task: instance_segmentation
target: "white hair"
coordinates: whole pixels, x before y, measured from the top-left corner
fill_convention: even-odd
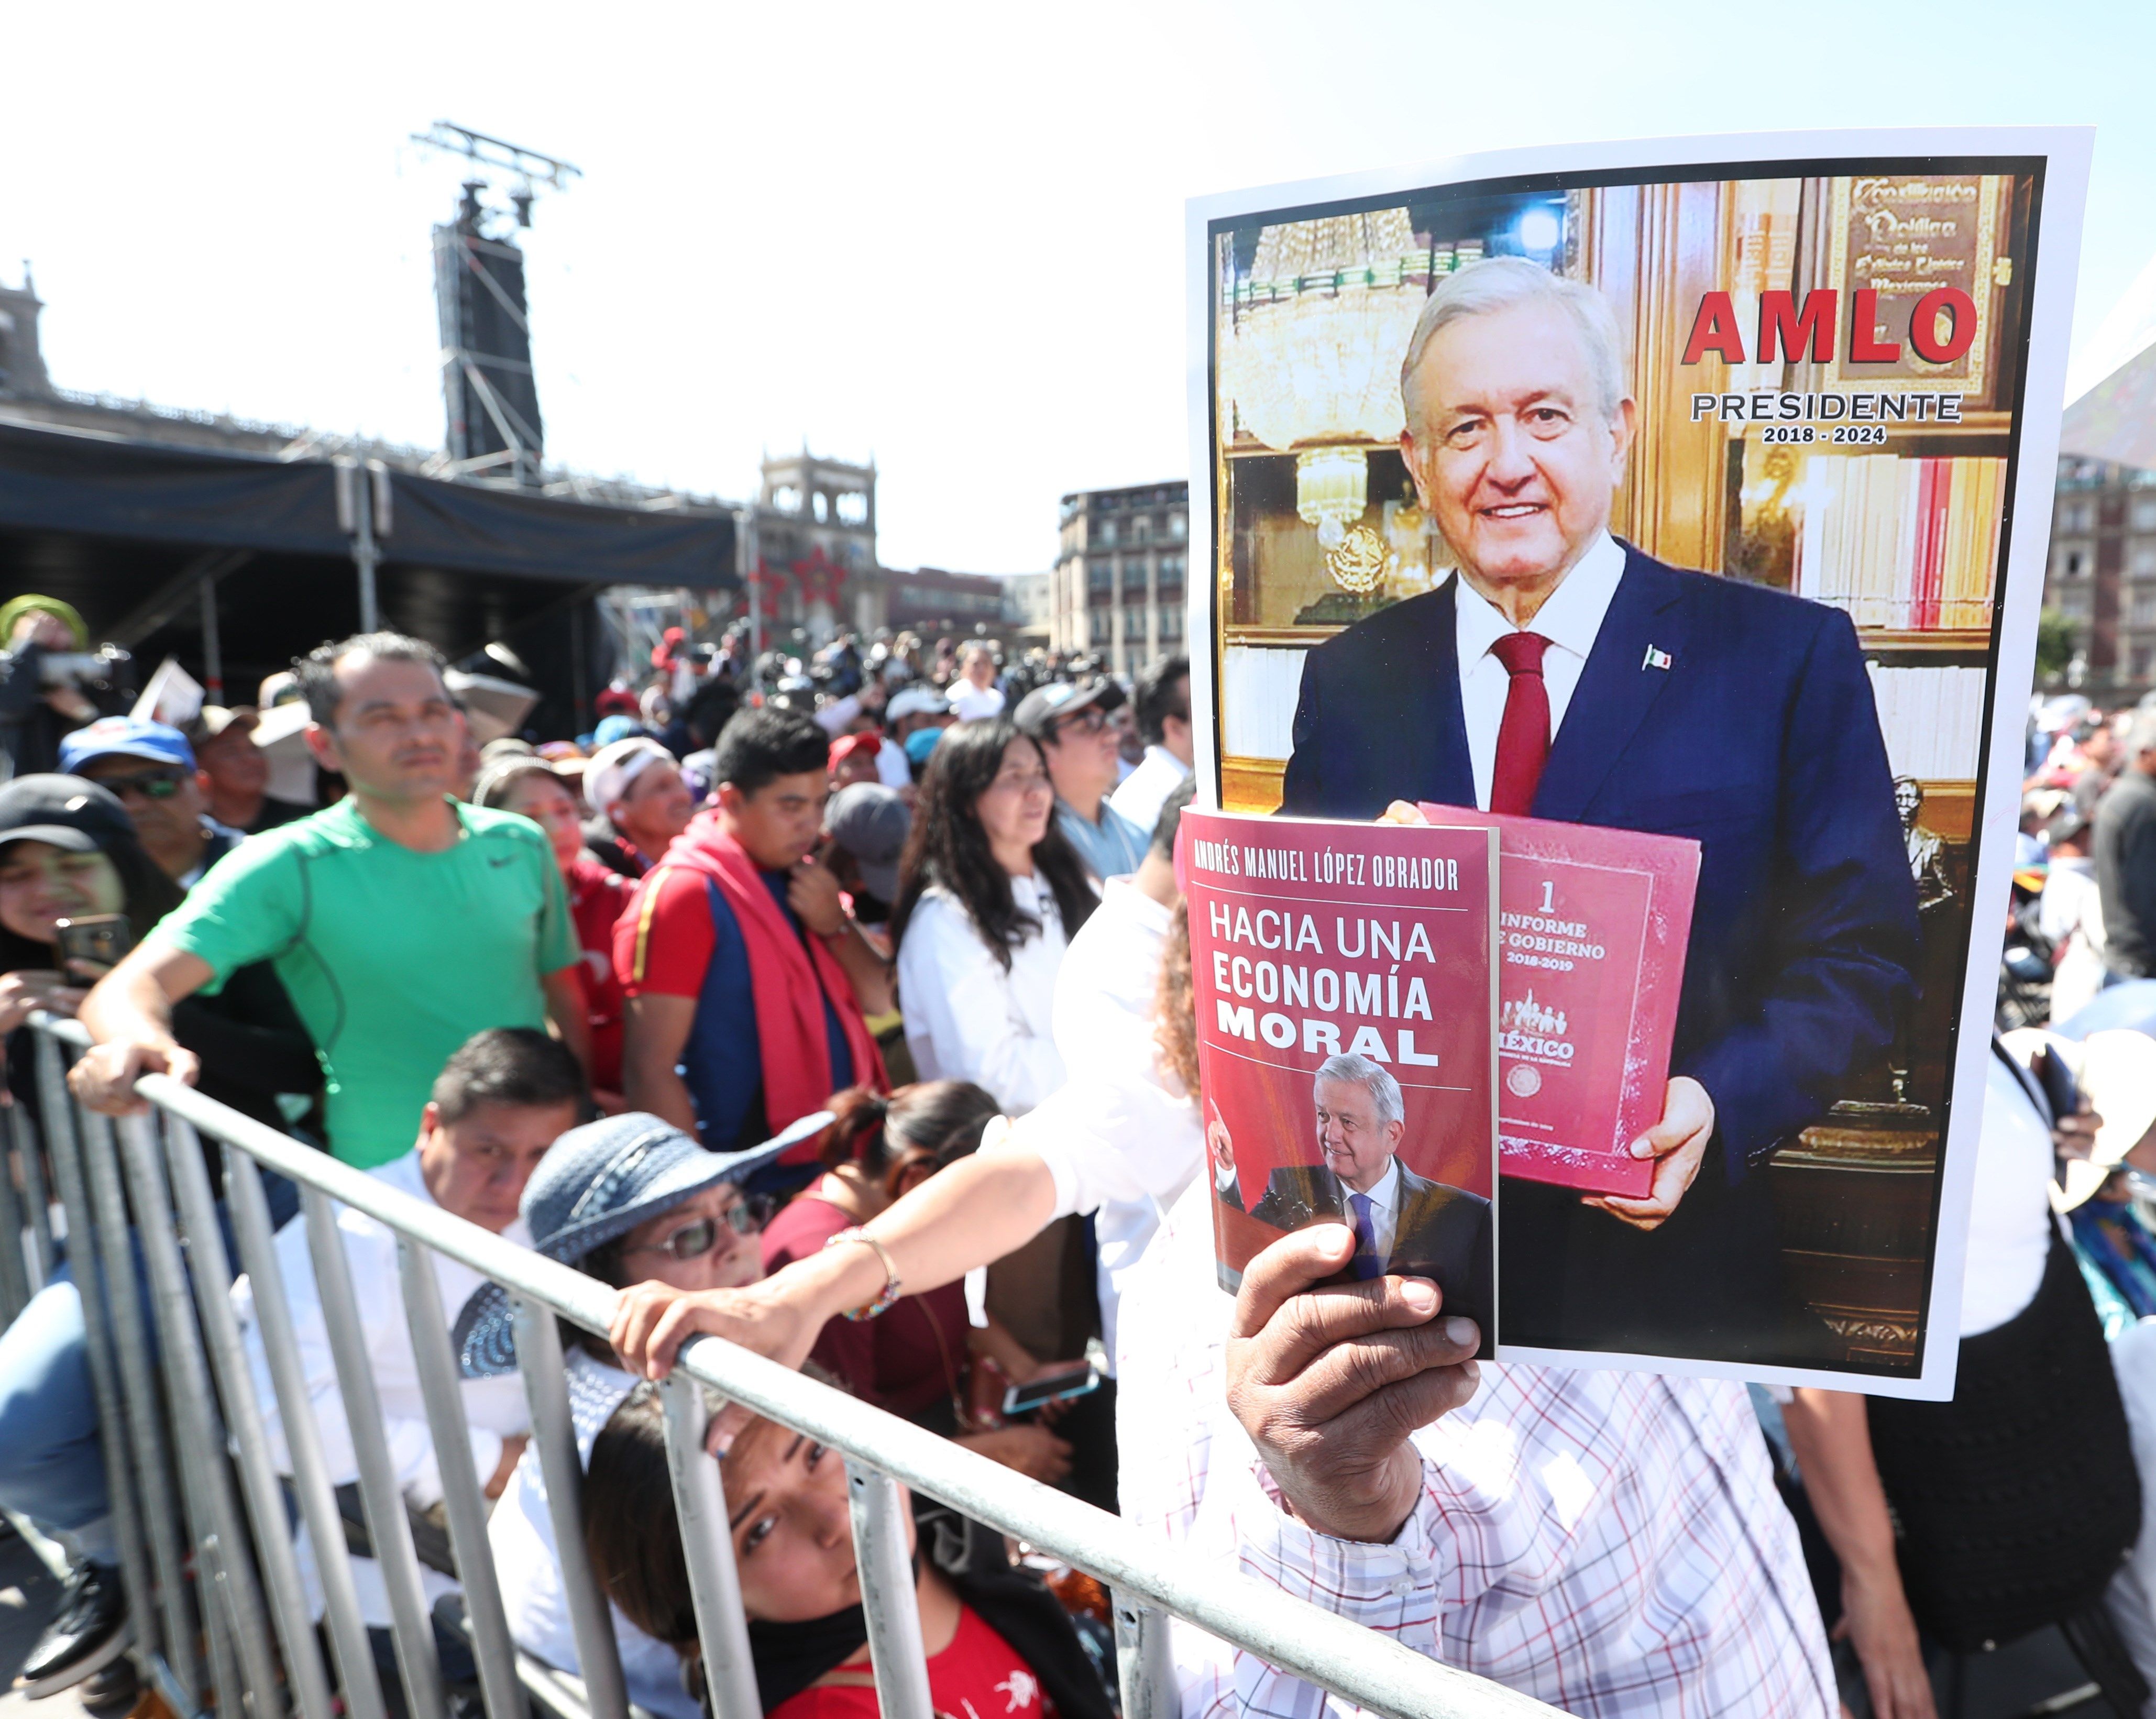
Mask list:
[[[1401,370],[1403,402],[1410,426],[1418,421],[1412,398],[1412,382],[1431,340],[1445,326],[1466,318],[1535,304],[1556,305],[1571,318],[1584,350],[1604,418],[1614,422],[1628,393],[1623,356],[1624,340],[1615,315],[1604,295],[1591,285],[1563,278],[1524,258],[1504,257],[1476,261],[1444,278],[1427,299],[1408,346]]]
[[[1403,1096],[1397,1080],[1389,1070],[1367,1057],[1348,1052],[1330,1055],[1317,1070],[1312,1089],[1328,1080],[1363,1085],[1370,1096],[1380,1122],[1403,1122],[1404,1118]]]

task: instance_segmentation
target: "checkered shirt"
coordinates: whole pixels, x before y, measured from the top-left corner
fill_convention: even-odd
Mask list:
[[[1122,1514],[1142,1527],[1396,1639],[1446,1664],[1496,1681],[1584,1719],[1649,1715],[1687,1719],[1830,1719],[1840,1711],[1826,1642],[1792,1521],[1776,1493],[1763,1438],[1740,1383],[1481,1362],[1481,1386],[1470,1403],[1414,1435],[1423,1461],[1423,1492],[1406,1525],[1389,1545],[1346,1542],[1316,1533],[1287,1515],[1254,1444],[1224,1405],[1223,1347],[1232,1301],[1216,1287],[1204,1178],[1178,1204],[1125,1289],[1119,1371]],[[1248,1714],[1307,1719],[1357,1710],[1241,1651],[1178,1623],[1173,1638],[1184,1719]]]

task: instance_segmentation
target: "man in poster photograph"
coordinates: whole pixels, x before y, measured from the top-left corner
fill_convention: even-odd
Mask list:
[[[1666,566],[1611,536],[1609,515],[1640,410],[1625,384],[1618,321],[1596,289],[1513,257],[1472,264],[1443,279],[1425,303],[1403,364],[1404,456],[1416,492],[1460,570],[1437,589],[1381,610],[1310,652],[1303,670],[1281,810],[1291,814],[1369,818],[1417,799],[1695,839],[1703,852],[1671,1072],[1662,1120],[1634,1150],[1658,1162],[1646,1198],[1595,1198],[1512,1178],[1504,1183],[1503,1342],[1514,1345],[1802,1363],[1820,1327],[1788,1308],[1763,1162],[1887,1051],[1915,989],[1917,906],[1885,748],[1856,630],[1842,611],[1761,587]]]
[[[1439,1284],[1448,1311],[1484,1324],[1489,1307],[1492,1259],[1490,1202],[1472,1193],[1414,1174],[1398,1157],[1405,1132],[1405,1101],[1398,1081],[1383,1065],[1358,1054],[1335,1054],[1317,1068],[1312,1089],[1317,1163],[1286,1165],[1273,1170],[1250,1217],[1287,1232],[1321,1219],[1345,1222],[1354,1230],[1358,1242],[1346,1272],[1363,1280],[1389,1274],[1429,1277]],[[1214,1129],[1212,1144],[1219,1198],[1237,1210],[1244,1208],[1231,1147],[1224,1129]]]

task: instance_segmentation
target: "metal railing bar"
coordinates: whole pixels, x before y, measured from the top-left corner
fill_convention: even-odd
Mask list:
[[[300,1197],[305,1232],[348,1432],[353,1447],[365,1520],[388,1599],[395,1653],[410,1712],[417,1719],[447,1719],[439,1655],[406,1508],[389,1449],[370,1358],[331,1200],[322,1190],[302,1184]]]
[[[673,1492],[702,1651],[702,1667],[707,1698],[716,1719],[762,1719],[762,1709],[755,1675],[731,1532],[718,1465],[706,1451],[709,1418],[704,1387],[678,1373],[661,1385]]]
[[[137,1384],[126,1402],[126,1414],[162,1613],[164,1655],[177,1682],[191,1696],[177,1711],[186,1715],[199,1711],[204,1686],[203,1667],[196,1650],[196,1619],[182,1547],[187,1543],[160,1402],[162,1379],[147,1342],[112,1129],[105,1118],[86,1116],[80,1142],[93,1206],[95,1249],[103,1263],[107,1311],[111,1321],[118,1373]],[[89,1261],[77,1260],[78,1275]]]
[[[685,1347],[677,1366],[721,1394],[1060,1557],[1125,1595],[1158,1607],[1297,1677],[1394,1719],[1491,1719],[1556,1712],[1533,1698],[1424,1657],[1390,1638],[1143,1536],[1133,1527],[717,1337],[701,1337]],[[231,1111],[167,1076],[147,1075],[136,1084],[140,1095],[239,1147],[263,1163],[372,1215],[589,1330],[606,1331],[618,1293],[606,1285],[430,1207]],[[88,1038],[74,1023],[54,1023],[49,1030]]]
[[[521,1649],[516,1655],[521,1687],[530,1696],[536,1711],[562,1719],[592,1719],[592,1711],[583,1681],[574,1674],[553,1666]],[[629,1719],[655,1719],[647,1710],[631,1701],[627,1709]]]
[[[178,1236],[169,1224],[149,1221],[137,1225],[152,1292],[152,1311],[159,1330],[161,1357],[185,1486],[188,1486],[199,1579],[207,1558],[211,1587],[223,1617],[213,1621],[209,1639],[213,1655],[235,1653],[244,1682],[233,1686],[218,1667],[214,1691],[220,1712],[239,1719],[241,1691],[254,1692],[257,1714],[270,1719],[280,1678],[269,1645],[269,1626],[228,1467],[224,1436]],[[152,1116],[130,1116],[117,1125],[125,1166],[138,1214],[170,1214],[175,1209]],[[188,1236],[191,1254],[201,1246],[198,1238]],[[218,1278],[213,1289],[222,1292],[229,1279]]]
[[[538,1301],[520,1295],[515,1298],[514,1338],[519,1370],[531,1412],[531,1448],[537,1455],[543,1479],[565,1604],[578,1658],[578,1673],[585,1687],[593,1719],[626,1719],[629,1704],[610,1612],[590,1567],[584,1541],[580,1505],[583,1471],[568,1396],[564,1357],[552,1310]]]
[[[936,1719],[928,1683],[912,1557],[906,1534],[910,1511],[891,1475],[850,1457],[846,1461],[850,1518],[869,1646],[880,1719]]]
[[[167,1116],[166,1143],[173,1190],[193,1261],[197,1307],[206,1349],[227,1414],[264,1581],[268,1588],[287,1679],[304,1719],[333,1719],[333,1699],[299,1572],[285,1506],[241,1334],[228,1289],[234,1275],[224,1247],[199,1137],[181,1119]]]
[[[35,1252],[34,1256],[38,1286],[50,1281],[57,1264],[57,1249],[50,1224],[50,1204],[36,1130],[23,1125],[25,1121],[10,1104],[0,1117],[18,1153],[23,1176],[23,1192]]]
[[[36,1244],[29,1231],[23,1197],[15,1183],[22,1156],[19,1143],[25,1131],[18,1127],[13,1105],[8,1105],[4,1133],[0,1133],[0,1330],[11,1324],[32,1298],[31,1270]]]
[[[279,1687],[273,1672],[270,1682],[257,1686],[242,1667],[234,1650],[230,1589],[223,1581],[221,1548],[213,1532],[198,1540],[198,1590],[207,1582],[209,1591],[203,1609],[206,1643],[210,1661],[211,1699],[218,1719],[245,1719],[244,1696],[254,1687],[266,1691],[265,1703]],[[256,1719],[276,1719],[282,1708],[259,1704],[254,1710]]]
[[[59,1112],[60,1125],[47,1128],[48,1149],[69,1230],[73,1280],[82,1305],[87,1359],[99,1419],[99,1437],[106,1472],[108,1504],[137,1649],[152,1659],[162,1651],[160,1613],[136,1493],[138,1482],[131,1454],[126,1408],[117,1372],[105,1275],[99,1264],[95,1239],[97,1233],[67,1101],[64,1096],[46,1108]],[[36,1047],[40,1097],[60,1080],[58,1046],[40,1034]]]
[[[249,1277],[256,1327],[262,1341],[292,1473],[290,1481],[313,1547],[333,1657],[350,1719],[386,1719],[387,1710],[348,1559],[337,1554],[344,1548],[343,1532],[296,1338],[259,1169],[240,1148],[228,1142],[224,1152],[228,1199],[242,1265]]]
[[[1115,1593],[1111,1598],[1117,1659],[1122,1719],[1180,1719],[1180,1701],[1172,1657],[1168,1614]]]
[[[523,1719],[525,1710],[516,1675],[515,1655],[488,1536],[488,1501],[470,1459],[470,1437],[455,1357],[430,1253],[420,1244],[399,1236],[398,1248],[401,1290],[419,1384],[443,1488],[445,1519],[463,1595],[467,1635],[471,1644],[488,1719]]]

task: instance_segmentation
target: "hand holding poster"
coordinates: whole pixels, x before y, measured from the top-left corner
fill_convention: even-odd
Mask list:
[[[1227,811],[1368,820],[1407,800],[1694,842],[1698,876],[1646,1199],[1506,1175],[1496,1193],[1501,1352],[1528,1358],[1827,1383],[1926,1398],[1950,1393],[1962,1247],[2018,779],[2019,703],[2029,683],[2087,136],[2076,132],[1976,132],[1743,138],[1549,151],[1194,204],[1197,460],[1213,502],[1192,521],[1213,577],[1192,582],[1201,775]]]

